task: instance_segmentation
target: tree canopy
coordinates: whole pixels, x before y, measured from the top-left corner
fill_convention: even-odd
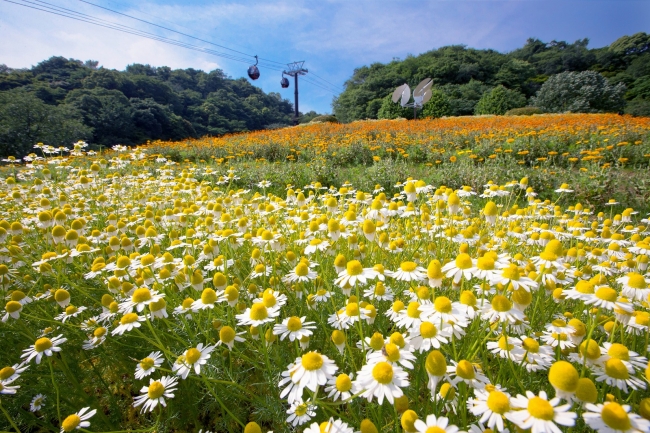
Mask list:
[[[448,115],[471,115],[475,113],[501,113],[503,107],[513,108],[532,103],[532,99],[550,77],[567,72],[592,71],[602,75],[612,87],[622,83],[627,90],[625,94],[624,110],[629,113],[650,115],[650,100],[647,92],[650,74],[650,35],[642,32],[629,36],[623,36],[608,47],[588,49],[589,39],[581,39],[571,43],[560,41],[544,42],[535,38],[528,39],[524,46],[509,53],[503,53],[493,50],[479,50],[460,45],[446,46],[415,56],[409,56],[403,60],[394,60],[386,64],[376,63],[355,69],[351,78],[345,82],[345,91],[335,97],[332,104],[334,112],[339,120],[346,122],[367,118],[400,117],[400,108],[390,107],[387,98],[397,86],[406,83],[412,87],[426,77],[432,78],[435,91],[443,92],[449,104]],[[508,91],[496,90],[496,95],[501,99],[501,109],[494,105],[486,111],[485,104],[477,105],[486,92],[493,92],[500,85]],[[432,115],[438,115],[441,110],[430,110]]]
[[[84,138],[94,145],[138,144],[151,140],[179,140],[184,138],[253,130],[292,124],[293,105],[275,92],[266,93],[250,84],[246,79],[230,79],[219,69],[208,72],[192,69],[175,69],[139,64],[128,65],[124,71],[97,67],[98,61],[83,61],[61,57],[52,57],[29,69],[12,69],[4,65],[0,66],[0,156],[23,156],[31,151],[37,142],[58,146],[71,146],[73,142]],[[17,109],[32,112],[29,129]],[[57,123],[63,130],[55,132]]]

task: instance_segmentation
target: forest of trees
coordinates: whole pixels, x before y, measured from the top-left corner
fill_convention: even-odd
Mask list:
[[[209,72],[134,64],[121,71],[98,67],[98,62],[53,57],[27,69],[12,69],[0,63],[0,156],[23,156],[33,151],[34,144],[41,142],[49,145],[70,147],[76,140],[85,140],[93,145],[138,144],[157,139],[170,140],[286,126],[292,123],[293,105],[276,93],[265,93],[243,78],[231,79],[218,69]],[[608,47],[588,49],[588,38],[571,43],[554,41],[547,43],[530,38],[524,46],[509,53],[468,48],[462,45],[448,46],[386,64],[376,63],[356,69],[345,85],[345,90],[332,101],[332,108],[339,121],[348,122],[360,119],[411,117],[413,112],[389,101],[392,90],[405,82],[412,86],[428,76],[434,80],[433,96],[420,115],[432,117],[484,114],[503,114],[510,110],[533,105],[541,112],[575,111],[588,112],[611,111],[650,116],[650,34],[638,33],[620,38]],[[306,122],[319,115],[313,111],[300,116]]]
[[[622,111],[636,115],[650,116],[650,34],[639,33],[622,37],[606,48],[588,49],[588,38],[571,43],[554,41],[547,43],[531,38],[523,47],[506,54],[491,50],[478,50],[459,45],[444,47],[402,60],[395,60],[387,64],[376,63],[356,69],[345,85],[345,91],[333,100],[333,112],[341,122],[370,118],[412,117],[412,109],[403,109],[390,101],[390,95],[397,86],[406,83],[412,87],[425,78],[432,78],[434,87],[434,99],[424,107],[423,114],[437,116],[450,115],[457,116],[477,114],[503,114],[503,110],[536,104],[544,111],[556,111],[557,103],[542,105],[556,97],[573,98],[577,101],[564,101],[564,111]],[[544,88],[544,98],[534,98],[550,78],[561,73],[573,73],[552,81]],[[597,96],[590,88],[598,85]],[[611,100],[612,104],[602,105],[603,100]],[[579,89],[590,87],[580,95]],[[585,98],[595,100],[591,104]]]
[[[281,98],[279,93],[265,93],[245,79],[230,79],[219,69],[208,72],[192,69],[175,69],[138,64],[129,65],[124,72],[97,67],[98,62],[52,57],[29,69],[12,69],[0,64],[0,156],[22,156],[33,151],[33,145],[40,142],[54,146],[69,146],[78,140],[85,140],[94,145],[137,144],[156,139],[172,140],[291,125],[293,117],[293,104]],[[317,113],[310,112],[304,116],[305,120],[315,117]]]

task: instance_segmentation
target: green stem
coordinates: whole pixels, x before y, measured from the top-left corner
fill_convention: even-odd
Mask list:
[[[14,429],[19,433],[20,433],[20,430],[13,420],[11,416],[2,405],[2,401],[0,399],[0,408],[5,415],[7,419]]]

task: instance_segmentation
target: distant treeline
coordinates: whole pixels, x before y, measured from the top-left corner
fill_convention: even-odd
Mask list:
[[[373,118],[412,117],[412,110],[402,110],[390,101],[390,95],[397,86],[405,83],[414,86],[424,78],[432,78],[435,92],[430,107],[425,106],[424,115],[437,116],[443,115],[504,114],[500,110],[528,105],[535,105],[549,111],[621,111],[632,114],[650,116],[650,34],[639,33],[622,37],[606,48],[588,49],[588,38],[571,43],[560,41],[543,42],[538,39],[529,39],[523,47],[506,54],[491,50],[472,49],[461,45],[444,47],[402,60],[396,59],[387,64],[376,63],[356,69],[345,85],[345,90],[333,102],[334,113],[340,121],[347,122],[360,119]],[[537,94],[549,79],[563,73],[548,84],[542,96]]]
[[[208,72],[192,69],[175,69],[138,64],[129,65],[124,72],[98,67],[98,62],[52,57],[29,69],[13,69],[0,64],[0,156],[23,156],[33,151],[34,144],[41,142],[49,145],[69,147],[78,140],[85,140],[93,145],[138,144],[155,139],[172,140],[291,125],[293,116],[293,104],[273,92],[267,94],[244,79],[230,79],[219,69]],[[318,114],[310,111],[301,120],[308,120]]]

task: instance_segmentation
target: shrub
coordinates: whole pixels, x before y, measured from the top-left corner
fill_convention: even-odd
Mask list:
[[[615,86],[611,85],[603,75],[593,71],[585,71],[583,72],[565,72],[551,76],[541,87],[536,96],[532,98],[533,105],[550,112],[577,112],[584,113],[607,112],[616,112],[621,110],[626,106],[623,97],[626,87],[621,82]]]
[[[324,122],[331,123],[339,123],[339,120],[333,115],[321,115],[323,116],[318,116],[312,119],[310,123],[320,123]]]
[[[441,118],[439,117],[447,116],[451,114],[451,106],[448,98],[445,93],[439,90],[433,90],[431,98],[424,106],[422,110],[422,117]]]
[[[526,103],[526,99],[523,94],[515,90],[508,89],[501,85],[500,85],[487,92],[483,93],[475,108],[475,114],[492,114],[501,115],[505,114],[508,110],[524,106]]]

